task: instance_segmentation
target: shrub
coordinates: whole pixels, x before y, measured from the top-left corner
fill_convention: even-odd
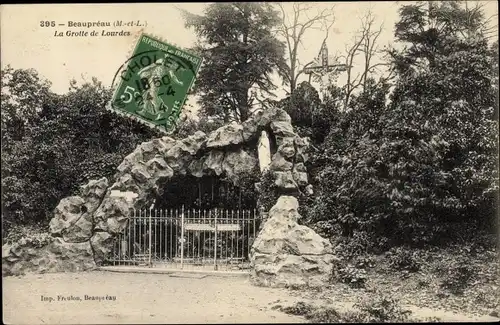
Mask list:
[[[10,244],[21,243],[21,240],[32,240],[36,243],[40,243],[44,242],[46,237],[50,235],[48,231],[48,226],[44,225],[41,223],[30,225],[19,225],[13,224],[9,227],[8,232],[4,233],[3,239],[3,243]]]
[[[307,82],[302,82],[295,90],[291,96],[280,101],[278,105],[286,111],[290,116],[296,132],[302,137],[309,137],[313,143],[321,143],[327,134],[330,126],[331,115],[331,111],[326,108],[322,103],[317,90]]]
[[[475,273],[474,267],[470,265],[468,261],[464,258],[460,258],[447,267],[447,271],[440,283],[440,287],[447,290],[453,294],[458,295],[462,295],[465,289],[470,283],[474,277]]]
[[[356,320],[360,322],[380,323],[387,322],[402,322],[407,321],[411,311],[402,309],[400,305],[393,299],[386,297],[382,296],[372,300],[364,300],[355,304],[355,307],[359,309],[359,313]]]
[[[260,180],[259,188],[258,201],[258,206],[263,208],[267,213],[271,209],[274,204],[276,204],[278,198],[278,194],[277,187],[274,182],[273,175],[269,172],[265,172],[262,176]]]
[[[346,315],[341,314],[331,307],[323,307],[315,309],[309,313],[306,317],[310,322],[315,323],[333,323],[346,322],[345,319],[350,317],[345,317]]]
[[[401,247],[397,247],[390,250],[387,255],[391,267],[396,270],[412,272],[416,272],[420,270],[420,265],[417,259],[415,252],[405,248]]]
[[[355,233],[352,238],[341,236],[334,240],[336,241],[336,245],[334,251],[335,254],[349,260],[361,255],[366,255],[368,248],[370,244],[369,238],[363,233]]]
[[[345,265],[347,266],[340,266],[334,269],[332,276],[334,281],[336,281],[347,284],[353,288],[364,288],[367,280],[366,271],[362,269],[359,269],[354,266],[350,264]]]
[[[313,306],[309,304],[302,301],[299,301],[294,305],[286,307],[282,307],[281,310],[286,313],[292,315],[303,316],[307,315],[313,310]]]
[[[356,99],[351,100],[351,110],[344,113],[338,123],[332,125],[322,147],[321,160],[323,165],[317,178],[315,208],[311,210],[312,222],[330,220],[342,227],[342,235],[350,237],[357,231],[366,232],[377,246],[380,238],[385,238],[391,246],[405,244],[420,246],[427,244],[445,243],[442,239],[457,240],[457,234],[449,230],[455,224],[490,225],[496,218],[495,208],[498,197],[498,122],[492,118],[497,105],[493,83],[492,62],[486,40],[478,38],[465,40],[459,37],[441,35],[440,42],[433,42],[432,46],[437,46],[430,65],[416,65],[410,49],[400,57],[409,70],[395,82],[389,102],[387,88],[373,84]],[[415,11],[402,11],[401,22],[412,21],[412,26],[418,26],[417,17],[410,14]],[[458,15],[461,11],[457,7],[452,10]],[[426,42],[427,38],[422,36],[421,41]]]
[[[309,321],[313,323],[372,323],[395,322],[403,322],[408,321],[411,311],[402,309],[395,300],[385,297],[380,297],[374,300],[364,300],[354,305],[354,310],[339,312],[330,306],[317,306],[300,301],[294,305],[287,307],[276,306],[285,313],[300,316],[304,316]]]
[[[367,255],[365,256],[359,256],[354,259],[355,266],[360,269],[366,269],[375,267],[375,258],[372,256]]]

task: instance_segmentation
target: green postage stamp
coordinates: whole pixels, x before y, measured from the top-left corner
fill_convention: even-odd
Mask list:
[[[135,117],[153,127],[157,127],[165,132],[171,131],[175,126],[188,93],[194,82],[198,71],[201,65],[202,59],[174,46],[145,34],[141,34],[131,57],[118,70],[112,84],[119,80],[110,104],[111,108],[119,113]]]

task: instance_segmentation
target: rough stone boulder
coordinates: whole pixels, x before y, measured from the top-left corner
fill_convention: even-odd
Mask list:
[[[257,159],[245,151],[241,149],[236,152],[230,152],[226,154],[223,161],[222,166],[223,171],[225,172],[229,179],[236,183],[238,182],[238,175],[245,172],[249,172],[258,164]]]
[[[206,144],[207,148],[220,148],[225,147],[229,145],[237,145],[242,143],[246,140],[243,137],[243,126],[235,122],[224,126],[223,126],[210,134],[207,140]]]
[[[306,226],[298,224],[299,215],[297,198],[290,196],[281,196],[271,210],[251,249],[250,257],[253,268],[252,273],[252,282],[257,285],[276,287],[283,287],[295,285],[320,286],[327,282],[331,275],[333,264],[338,260],[334,257],[331,243]]]
[[[107,232],[99,231],[94,234],[90,241],[94,254],[94,259],[98,266],[111,254],[113,245],[114,243],[113,239],[113,235]]]
[[[200,149],[206,145],[206,134],[198,130],[194,135],[189,136],[182,140],[178,141],[164,154],[166,158],[166,162],[174,172],[182,175],[186,174],[189,164],[195,159],[195,155],[199,152]]]
[[[106,178],[102,178],[98,180],[93,180],[80,188],[81,196],[73,196],[62,199],[54,211],[54,215],[49,225],[51,234],[55,237],[62,237],[67,242],[72,242],[79,243],[89,240],[93,232],[93,214],[99,206],[108,186],[108,182]]]
[[[75,243],[67,243],[61,238],[52,237],[48,235],[41,241],[36,238],[24,239],[13,245],[3,245],[2,268],[3,275],[20,275],[33,272],[35,269],[37,273],[68,272],[83,271],[92,269],[96,267],[92,250],[89,242]]]
[[[103,201],[101,205],[97,211],[94,217],[95,223],[94,231],[105,231],[114,234],[118,233],[125,229],[126,223],[133,205],[132,201],[127,199],[123,197],[117,197],[107,196]]]
[[[273,176],[275,185],[286,192],[293,192],[297,190],[304,189],[308,184],[308,178],[306,169],[304,164],[309,158],[307,152],[310,144],[308,138],[302,138],[294,134],[291,124],[287,122],[279,121],[270,123],[276,139],[277,151],[273,155],[269,168]]]

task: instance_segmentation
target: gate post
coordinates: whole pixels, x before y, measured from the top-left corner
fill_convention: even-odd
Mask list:
[[[181,212],[181,257],[180,259],[181,269],[183,269],[183,265],[184,247],[184,205],[182,205]]]
[[[152,211],[154,203],[150,206],[149,215],[149,230],[148,228],[149,234],[149,261],[148,265],[151,269],[152,265],[151,257],[152,251]]]
[[[214,254],[214,270],[217,270],[217,244],[218,246],[217,237],[217,208],[215,208],[214,226],[215,236]]]

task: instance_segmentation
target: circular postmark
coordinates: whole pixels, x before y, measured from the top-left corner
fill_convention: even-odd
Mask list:
[[[112,86],[115,90],[111,103],[111,107],[119,112],[134,116],[152,126],[159,127],[168,132],[175,128],[183,104],[196,75],[197,66],[189,56],[182,57],[183,52],[176,50],[167,50],[154,49],[139,52],[126,60],[117,70],[112,81]]]

